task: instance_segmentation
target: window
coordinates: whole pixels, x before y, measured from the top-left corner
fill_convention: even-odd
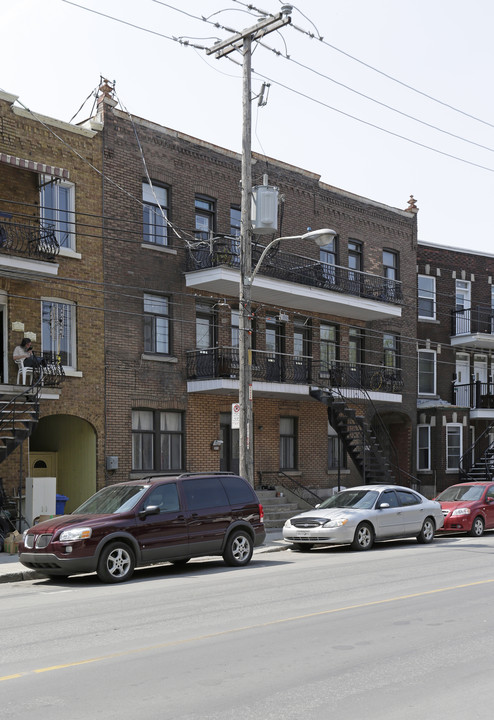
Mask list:
[[[232,348],[239,348],[239,309],[231,309],[231,344]]]
[[[143,242],[163,246],[168,245],[167,229],[168,201],[168,192],[165,188],[143,182],[142,187],[143,213]]]
[[[297,465],[297,419],[293,417],[280,417],[280,469],[296,469]]]
[[[429,276],[419,275],[418,278],[418,317],[423,318],[436,319],[436,295],[435,278]]]
[[[360,293],[360,288],[361,278],[360,271],[362,271],[363,264],[362,259],[362,245],[359,241],[350,240],[348,243],[348,264],[349,270],[348,274],[349,284],[349,288],[351,292]]]
[[[337,239],[333,238],[331,242],[320,248],[320,260],[322,264],[322,270],[324,279],[332,283],[336,283],[336,268],[334,267],[337,263]]]
[[[75,226],[74,203],[75,189],[74,184],[51,179],[49,176],[42,176],[42,184],[40,190],[40,202],[41,220],[44,227],[53,229],[60,247],[75,250]]]
[[[132,470],[137,471],[177,471],[183,469],[183,443],[182,414],[174,411],[132,410]]]
[[[417,470],[422,471],[427,471],[431,469],[431,453],[430,442],[431,440],[430,425],[419,425],[417,428]]]
[[[419,394],[434,395],[436,392],[436,355],[435,351],[423,350],[418,350],[418,390]]]
[[[230,208],[230,235],[233,237],[240,237],[241,229],[241,209],[235,205]]]
[[[196,237],[203,240],[208,240],[215,229],[215,204],[214,200],[204,197],[196,196],[195,201],[195,223]]]
[[[199,510],[209,508],[216,508],[228,506],[229,502],[225,489],[218,478],[203,478],[197,479],[185,480],[182,485],[186,499],[188,510]]]
[[[196,348],[204,350],[212,348],[215,346],[215,315],[213,309],[210,305],[203,303],[198,303],[196,306]]]
[[[170,350],[169,303],[168,298],[154,295],[144,294],[144,351],[151,353],[169,354]]]
[[[341,441],[333,428],[328,423],[328,470],[336,470],[339,468],[343,469],[346,468],[346,453]]]
[[[320,351],[321,371],[323,377],[328,375],[328,371],[332,368],[335,368],[338,360],[338,329],[336,325],[320,324]]]
[[[400,506],[405,507],[410,507],[416,505],[420,505],[421,501],[419,497],[413,493],[405,490],[395,490]]]
[[[383,361],[384,367],[396,369],[399,367],[399,340],[397,336],[393,334],[384,333],[383,338]]]
[[[230,208],[230,235],[234,238],[230,240],[230,251],[232,255],[232,262],[237,266],[240,262],[240,245],[241,223],[241,209],[235,205]]]
[[[387,250],[383,250],[383,273],[385,278],[391,280],[398,280],[398,253],[391,251]]]
[[[448,424],[446,427],[446,471],[457,471],[459,467],[459,464],[462,453],[462,426],[458,424]]]
[[[76,334],[75,330],[76,314],[76,306],[65,301],[49,300],[42,300],[42,352],[45,357],[60,358],[61,364],[65,367],[76,368],[76,348],[75,344]]]
[[[180,506],[177,487],[175,483],[171,483],[158,486],[154,488],[146,500],[146,506],[158,506],[160,509],[160,513],[171,512],[179,512]]]

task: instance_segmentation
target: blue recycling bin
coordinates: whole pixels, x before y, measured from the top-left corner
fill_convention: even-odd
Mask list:
[[[67,496],[60,494],[56,493],[56,514],[59,515],[64,515],[65,511],[65,505],[69,498]]]

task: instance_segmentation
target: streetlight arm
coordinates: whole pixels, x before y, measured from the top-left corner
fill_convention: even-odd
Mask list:
[[[270,250],[277,244],[281,241],[291,239],[299,239],[302,237],[299,235],[295,236],[291,236],[283,237],[276,238],[269,243],[264,249],[249,279],[250,284],[252,285],[254,279],[265,257]]]
[[[320,247],[321,247],[329,243],[337,234],[334,230],[328,229],[320,229],[322,230],[309,231],[302,235],[286,236],[273,239],[264,249],[250,277],[251,278],[245,278],[245,282],[251,285],[267,253],[278,243],[285,240],[312,240]]]

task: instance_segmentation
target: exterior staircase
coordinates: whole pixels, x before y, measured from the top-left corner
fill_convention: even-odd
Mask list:
[[[327,406],[329,423],[337,433],[346,451],[350,457],[365,484],[383,483],[404,485],[419,489],[420,481],[399,466],[398,455],[385,424],[367,391],[354,375],[339,367],[336,375],[338,383],[324,387],[320,385],[311,387],[310,395]],[[333,368],[325,367],[325,375],[330,379]]]
[[[39,396],[41,385],[41,378],[34,385],[27,387],[20,393],[14,395],[4,392],[0,394],[0,463],[4,460],[27,438],[31,435],[38,421],[39,415]]]
[[[482,481],[492,482],[494,478],[494,442],[492,439],[494,436],[494,422],[477,438],[475,443],[468,449],[460,459],[459,470],[459,478],[460,482],[471,482]]]

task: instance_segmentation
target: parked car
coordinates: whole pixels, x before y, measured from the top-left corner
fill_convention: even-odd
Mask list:
[[[417,492],[407,488],[393,485],[364,485],[342,491],[329,498],[314,509],[297,515],[287,521],[283,529],[284,540],[295,545],[300,551],[307,551],[316,546],[339,544],[349,544],[356,550],[369,550],[375,541],[395,538],[414,537],[421,543],[430,543],[434,538],[435,531],[443,526],[443,517],[439,503],[429,500]]]
[[[253,489],[245,479],[232,474],[199,474],[187,473],[172,477],[152,477],[108,486],[96,493],[71,514],[52,518],[25,530],[20,547],[20,562],[30,569],[37,570],[48,576],[67,576],[72,574],[96,572],[101,581],[112,583],[128,580],[136,567],[167,561],[182,565],[194,556],[219,555],[230,566],[245,566],[250,562],[254,547],[262,544],[265,539],[262,507]]]
[[[440,503],[444,517],[443,532],[465,532],[474,537],[481,537],[486,529],[494,529],[494,482],[468,482],[453,485],[446,489],[437,496],[436,500]]]

